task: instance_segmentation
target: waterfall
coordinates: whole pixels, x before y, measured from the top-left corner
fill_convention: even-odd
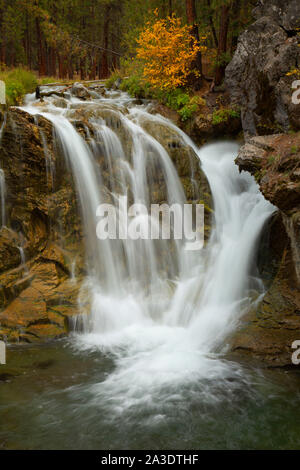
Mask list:
[[[40,135],[42,141],[45,158],[46,171],[46,175],[47,181],[53,191],[54,184],[55,174],[55,167],[54,163],[51,158],[51,154],[49,151],[45,134],[39,125],[38,118],[38,116],[35,116],[35,123],[39,128]]]
[[[21,267],[23,268],[24,272],[24,274],[28,274],[29,271],[27,266],[26,261],[24,250],[22,246],[19,246],[18,248],[20,253],[21,263]]]
[[[251,271],[258,239],[265,223],[275,208],[263,198],[253,178],[247,174],[240,174],[234,163],[238,150],[237,143],[219,142],[199,148],[176,126],[164,118],[149,113],[146,106],[135,106],[126,93],[116,97],[112,94],[107,97],[83,103],[72,97],[67,109],[58,109],[51,101],[40,109],[29,104],[24,109],[33,114],[41,114],[53,123],[56,135],[72,173],[79,198],[86,237],[87,262],[89,275],[86,282],[91,292],[91,315],[86,317],[84,333],[76,337],[76,344],[83,349],[98,349],[113,356],[117,368],[105,381],[92,387],[95,397],[105,397],[115,409],[121,411],[134,405],[167,398],[169,393],[161,391],[173,385],[193,383],[197,380],[232,377],[233,373],[240,374],[238,368],[223,360],[222,352],[226,346],[226,338],[237,326],[239,319],[252,303],[252,291],[262,287]],[[183,187],[168,153],[157,139],[151,136],[142,125],[143,119],[158,123],[164,128],[171,128],[181,143],[195,150],[210,184],[214,203],[214,222],[210,239],[205,249],[194,252],[185,251],[185,240],[99,240],[96,236],[96,211],[99,204],[109,201],[119,208],[120,199],[126,195],[133,202],[149,206],[158,174],[168,204],[178,203],[182,207],[186,200]],[[88,145],[71,123],[78,106],[89,116]],[[145,217],[140,223],[147,227],[150,219]]]

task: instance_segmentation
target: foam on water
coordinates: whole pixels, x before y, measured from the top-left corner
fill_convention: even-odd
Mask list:
[[[217,401],[216,385],[226,387],[229,392],[244,378],[240,368],[222,357],[228,336],[236,328],[241,315],[251,306],[251,288],[262,291],[261,281],[253,276],[252,268],[258,240],[264,225],[274,209],[262,196],[253,178],[247,174],[240,174],[234,163],[238,150],[238,144],[229,142],[219,142],[198,149],[188,136],[166,119],[149,113],[146,106],[134,106],[126,93],[79,104],[83,108],[93,105],[95,111],[90,123],[95,132],[89,147],[70,122],[73,106],[77,106],[78,100],[72,97],[68,109],[59,109],[49,102],[45,110],[32,105],[32,97],[25,109],[33,114],[42,114],[52,122],[68,163],[72,171],[81,206],[86,238],[89,277],[86,282],[91,298],[91,313],[84,321],[84,332],[73,337],[74,345],[83,351],[98,350],[112,357],[116,368],[104,381],[94,384],[90,389],[95,404],[104,403],[118,414],[138,406],[154,407],[156,416],[160,416],[159,403],[166,403],[174,396],[184,399],[187,387],[191,392],[197,383],[197,393],[203,393],[203,400]],[[100,189],[103,184],[103,177],[96,162],[99,149],[98,141],[102,142],[102,152],[110,172],[118,160],[118,189],[112,176],[111,195],[117,206],[120,195],[132,194],[134,202],[147,204],[151,202],[151,175],[160,171],[167,189],[167,202],[183,205],[186,201],[182,185],[168,153],[156,139],[148,134],[140,124],[143,118],[174,130],[181,142],[194,150],[197,154],[210,184],[214,202],[214,222],[209,242],[206,248],[198,252],[187,252],[184,239],[171,243],[165,240],[99,240],[96,236],[96,209],[103,199]],[[110,108],[118,118],[126,137],[132,144],[129,152],[117,130],[109,127],[107,120],[96,113],[104,107]],[[124,106],[129,106],[128,113],[124,111]]]

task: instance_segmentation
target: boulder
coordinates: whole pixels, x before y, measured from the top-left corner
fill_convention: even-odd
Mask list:
[[[240,169],[248,171],[254,175],[264,196],[279,209],[267,226],[263,237],[261,241],[258,256],[260,274],[265,284],[266,294],[256,309],[252,310],[243,320],[239,330],[232,338],[232,349],[240,353],[250,354],[269,365],[291,367],[292,343],[300,337],[300,133],[288,135],[283,134],[251,138],[247,144],[241,148],[236,161]]]
[[[253,16],[258,19],[264,16],[269,16],[284,29],[289,32],[293,32],[300,28],[300,4],[298,0],[260,0],[256,6],[253,11]]]
[[[288,73],[299,67],[300,59],[300,36],[296,33],[299,26],[299,2],[295,0],[273,0],[265,1],[261,0],[254,12],[257,19],[239,38],[237,48],[232,60],[227,67],[225,81],[231,100],[231,104],[240,106],[241,110],[242,123],[245,133],[251,135],[276,133],[300,128],[300,107],[292,101],[293,90],[292,85],[297,77]]]
[[[79,83],[74,83],[70,91],[72,95],[80,99],[85,100],[90,98],[90,94],[86,87],[83,84]]]

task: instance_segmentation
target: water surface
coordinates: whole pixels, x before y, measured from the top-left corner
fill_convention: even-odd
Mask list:
[[[170,385],[160,389],[161,398],[157,395],[154,400],[146,395],[144,402],[118,408],[114,399],[105,393],[107,378],[117,370],[112,355],[92,351],[80,352],[74,346],[74,339],[57,341],[46,346],[30,346],[8,349],[8,364],[0,368],[0,448],[13,449],[179,449],[300,449],[300,408],[299,377],[293,373],[279,370],[268,371],[230,362],[230,369],[238,371],[221,382],[207,379],[184,384],[175,388]],[[125,392],[122,399],[128,399]]]

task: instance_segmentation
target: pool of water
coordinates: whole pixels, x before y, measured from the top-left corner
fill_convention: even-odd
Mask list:
[[[300,376],[293,372],[278,370],[264,370],[228,361],[234,372],[221,381],[207,378],[170,385],[162,381],[161,389],[156,391],[155,397],[147,396],[147,387],[141,390],[144,399],[122,405],[122,398],[128,401],[128,396],[119,389],[117,402],[107,391],[108,377],[113,377],[117,366],[114,357],[96,350],[82,351],[73,345],[77,342],[70,338],[42,346],[12,347],[7,351],[7,366],[0,366],[0,449],[146,449],[300,449]],[[101,393],[102,388],[107,392]]]

